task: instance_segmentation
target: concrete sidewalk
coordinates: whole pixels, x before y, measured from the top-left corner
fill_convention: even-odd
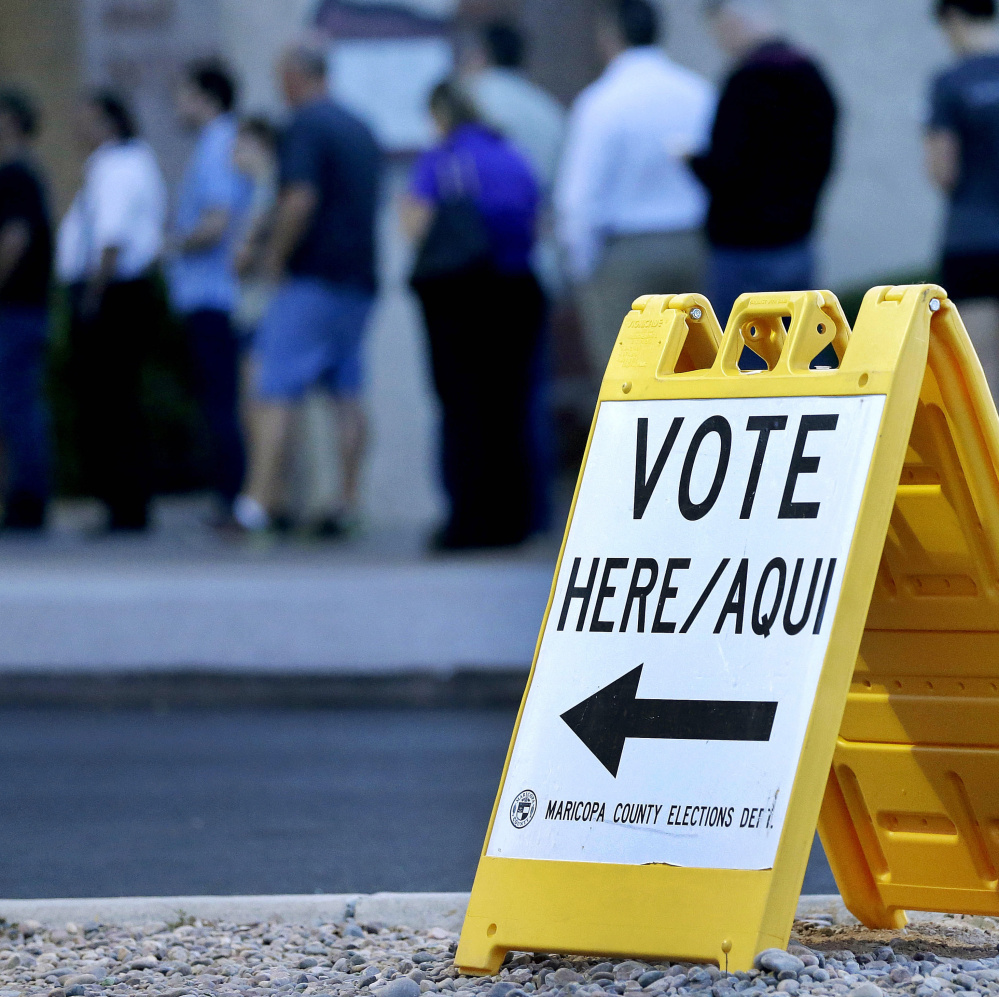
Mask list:
[[[416,671],[448,675],[458,669],[527,669],[551,585],[556,548],[547,540],[511,553],[427,558],[419,533],[381,533],[345,543],[220,541],[189,517],[144,537],[89,540],[63,529],[41,539],[2,537],[0,551],[0,674],[156,672],[173,671],[254,674],[387,675]]]

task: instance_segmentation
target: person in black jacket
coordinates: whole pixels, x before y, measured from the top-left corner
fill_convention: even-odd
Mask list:
[[[30,147],[37,126],[37,114],[28,98],[18,91],[0,91],[0,431],[6,451],[7,474],[0,527],[35,531],[43,526],[49,493],[50,451],[48,413],[44,392],[44,372],[47,346],[48,298],[52,257],[52,232],[45,188]]]
[[[708,150],[690,163],[710,194],[707,232],[711,251],[708,279],[709,298],[723,322],[739,293],[809,289],[814,283],[814,249],[812,237],[817,201],[832,167],[837,113],[835,100],[817,64],[781,37],[767,0],[713,0],[707,7],[719,45],[737,62],[721,93]]]

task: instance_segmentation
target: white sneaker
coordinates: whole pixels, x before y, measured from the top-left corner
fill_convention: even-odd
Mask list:
[[[233,516],[240,526],[250,532],[262,532],[268,530],[271,525],[271,518],[261,503],[251,496],[242,493],[235,500],[233,504]]]

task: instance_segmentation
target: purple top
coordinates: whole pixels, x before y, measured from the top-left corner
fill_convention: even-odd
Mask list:
[[[471,196],[478,207],[492,242],[493,261],[497,269],[505,273],[522,273],[529,270],[529,259],[535,238],[535,222],[539,198],[538,186],[526,161],[503,137],[481,125],[467,124],[459,127],[438,145],[424,153],[415,165],[411,181],[411,193],[419,199],[434,204],[450,196]]]

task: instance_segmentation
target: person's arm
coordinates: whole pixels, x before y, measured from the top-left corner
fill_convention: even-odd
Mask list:
[[[30,241],[30,227],[25,219],[15,218],[9,218],[0,228],[0,289],[5,286],[26,252]]]
[[[118,246],[106,246],[102,249],[97,269],[88,276],[81,303],[81,311],[85,317],[94,317],[98,313],[105,292],[115,275],[120,250]]]
[[[945,193],[949,193],[956,185],[960,171],[960,145],[957,137],[952,131],[942,128],[931,128],[927,133],[925,139],[925,153],[927,170],[934,183]]]
[[[403,197],[400,209],[401,223],[404,233],[411,242],[418,243],[422,241],[429,228],[434,208],[432,203],[408,191]]]
[[[710,191],[722,187],[744,171],[747,160],[747,151],[754,140],[758,140],[757,111],[765,105],[766,97],[759,94],[752,70],[744,70],[731,77],[719,100],[711,132],[710,147],[705,153],[687,158],[689,165],[702,184]]]
[[[930,107],[925,136],[925,149],[926,167],[932,181],[945,193],[952,191],[959,179],[961,167],[961,145],[959,135],[959,123],[962,119],[962,104],[959,88],[952,83],[949,74],[944,73],[934,81],[930,96]]]
[[[200,203],[204,206],[195,226],[176,240],[176,249],[181,253],[197,253],[213,249],[221,243],[229,230],[234,214],[240,209],[244,182],[233,164],[233,135],[215,130],[206,137],[207,144],[201,155],[197,177]]]
[[[583,282],[591,276],[599,261],[603,236],[599,222],[606,191],[606,182],[616,156],[620,155],[621,147],[613,134],[614,122],[609,120],[607,112],[586,99],[585,94],[570,114],[561,166],[554,193],[557,233],[566,255],[569,272],[574,281]]]
[[[194,228],[185,236],[177,240],[177,250],[182,253],[192,253],[205,251],[213,248],[221,242],[227,232],[231,217],[231,211],[225,207],[217,207],[205,211]]]
[[[264,258],[264,270],[268,275],[276,278],[282,274],[292,254],[304,236],[319,204],[319,195],[315,186],[309,182],[299,181],[290,184],[280,193],[276,207],[272,231]]]

